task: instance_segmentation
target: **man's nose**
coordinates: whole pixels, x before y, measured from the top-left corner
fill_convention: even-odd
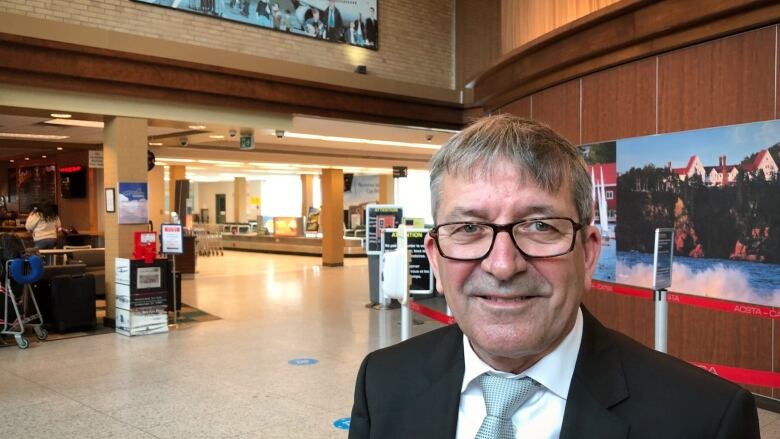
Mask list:
[[[503,280],[508,280],[518,273],[527,270],[527,262],[514,243],[512,237],[509,232],[503,231],[497,233],[493,247],[490,253],[482,262],[482,266],[483,270],[493,275],[496,279]]]

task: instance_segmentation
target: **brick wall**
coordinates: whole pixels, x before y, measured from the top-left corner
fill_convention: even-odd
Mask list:
[[[0,12],[148,37],[273,59],[277,59],[319,67],[351,72],[357,64],[367,65],[370,74],[380,78],[450,89],[454,89],[453,46],[453,14],[454,2],[450,0],[379,0],[378,15],[380,26],[380,50],[376,51],[320,41],[237,23],[125,0],[1,0]],[[208,62],[208,60],[191,60],[197,62]]]

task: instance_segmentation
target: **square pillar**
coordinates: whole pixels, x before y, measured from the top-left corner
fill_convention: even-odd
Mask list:
[[[302,190],[302,195],[301,216],[307,216],[309,207],[317,207],[313,205],[313,175],[309,174],[301,174]]]
[[[236,177],[234,180],[234,221],[238,223],[247,223],[247,183],[245,177]]]
[[[343,266],[344,254],[343,200],[344,184],[343,169],[323,169],[321,177],[322,207],[320,218],[323,237],[322,244],[322,265],[331,267]]]
[[[116,189],[117,212],[111,213],[103,212],[104,217],[106,304],[106,312],[105,325],[115,327],[115,257],[131,258],[134,244],[134,232],[147,230],[148,224],[118,225],[118,182],[147,183],[147,120],[127,117],[106,117],[104,129],[104,187]]]
[[[392,175],[379,175],[379,204],[395,204],[395,183],[394,179]]]

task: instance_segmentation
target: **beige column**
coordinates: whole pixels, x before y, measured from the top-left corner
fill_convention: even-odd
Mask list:
[[[247,186],[245,177],[236,177],[234,180],[234,221],[238,223],[243,223],[247,222]]]
[[[180,165],[174,166],[169,166],[169,181],[168,185],[169,191],[169,196],[168,211],[172,213],[175,209],[175,184],[176,180],[182,180],[186,179],[186,166]],[[182,224],[184,224],[185,218],[180,218]]]
[[[118,189],[118,182],[147,182],[147,121],[143,119],[120,117],[106,117],[104,131],[104,187]],[[134,232],[146,230],[148,224],[118,225],[118,212],[114,213],[104,213],[106,304],[106,324],[113,326],[115,315],[115,257],[128,258],[132,256],[134,237]]]
[[[321,177],[322,207],[320,218],[323,237],[322,244],[322,262],[325,267],[343,266],[344,253],[343,224],[343,193],[344,189],[343,174],[342,169],[323,169]]]
[[[379,204],[394,204],[394,194],[395,184],[394,179],[392,175],[379,175]]]
[[[153,223],[155,230],[160,231],[159,226],[169,218],[165,214],[165,206],[164,199],[165,195],[164,166],[156,166],[147,174],[148,188],[148,202],[149,218]]]
[[[301,216],[307,216],[309,207],[318,207],[313,205],[313,175],[307,174],[301,175],[302,189],[302,195]]]

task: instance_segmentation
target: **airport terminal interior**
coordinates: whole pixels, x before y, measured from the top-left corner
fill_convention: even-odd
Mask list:
[[[592,289],[584,293],[583,303],[601,322],[652,348],[657,347],[653,229],[672,230],[667,303],[665,351],[749,390],[756,397],[762,438],[780,438],[780,290],[780,121],[778,115],[780,3],[747,1],[525,0],[51,0],[4,0],[0,2],[0,348],[0,437],[6,438],[346,438],[358,369],[367,353],[456,322],[434,279],[421,242],[433,226],[428,161],[450,138],[480,116],[505,113],[544,122],[582,150],[593,183],[594,223],[604,238]],[[56,219],[60,222],[48,236],[30,222]]]

